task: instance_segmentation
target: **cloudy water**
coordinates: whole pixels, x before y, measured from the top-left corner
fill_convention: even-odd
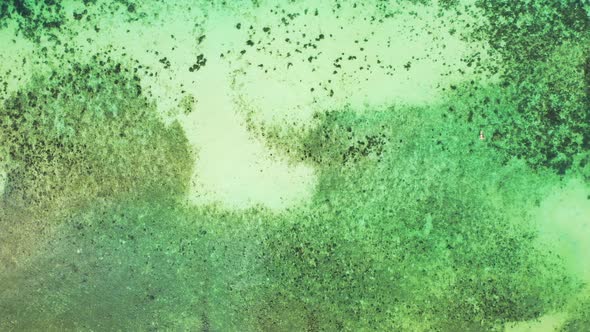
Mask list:
[[[0,331],[590,331],[590,98],[590,7],[585,1],[397,0],[258,1],[6,0],[0,3]]]

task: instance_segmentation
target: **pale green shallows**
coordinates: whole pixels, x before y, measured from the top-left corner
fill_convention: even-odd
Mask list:
[[[0,331],[590,331],[590,124],[590,8],[585,1],[399,0],[255,1],[6,0],[0,3]]]

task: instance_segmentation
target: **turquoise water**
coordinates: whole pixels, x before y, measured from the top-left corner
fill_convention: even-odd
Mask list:
[[[395,1],[153,1],[111,0],[57,1],[7,0],[0,5],[0,331],[590,331],[590,108],[590,6],[584,1],[399,0]]]

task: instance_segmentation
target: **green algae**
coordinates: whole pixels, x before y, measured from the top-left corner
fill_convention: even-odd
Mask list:
[[[53,70],[49,73],[34,76],[29,86],[7,99],[0,111],[3,133],[1,143],[5,151],[7,181],[4,195],[7,201],[46,202],[63,195],[72,198],[76,196],[101,197],[152,187],[169,192],[175,191],[179,194],[186,190],[193,157],[183,132],[178,123],[167,127],[162,123],[152,104],[142,97],[139,78],[121,64],[94,56],[94,64],[71,63],[71,70],[65,72]]]
[[[415,324],[409,329],[464,330],[487,330],[507,322],[533,319],[564,304],[576,286],[556,256],[535,247],[535,225],[531,219],[518,214],[534,199],[535,193],[527,186],[541,180],[527,175],[526,167],[511,164],[513,180],[496,173],[501,167],[494,149],[477,140],[477,134],[436,119],[447,111],[446,106],[436,110],[394,108],[358,116],[326,117],[326,122],[318,126],[320,133],[335,133],[324,128],[343,128],[335,141],[351,142],[349,134],[359,131],[366,135],[366,126],[381,134],[387,143],[379,159],[369,154],[354,164],[336,154],[336,161],[331,161],[333,149],[323,147],[326,154],[311,216],[303,215],[280,225],[276,231],[281,237],[270,242],[271,266],[282,267],[276,272],[281,278],[280,293],[285,297],[285,289],[292,289],[292,298],[308,299],[309,311],[320,315],[325,309],[327,317],[356,317],[337,323],[349,330],[367,329],[382,330],[408,329],[403,324]],[[516,199],[512,203],[497,200],[497,196]],[[316,130],[306,138],[317,141]],[[336,325],[325,325],[324,330],[338,329]],[[335,143],[336,151],[350,151]],[[409,132],[397,128],[413,128]],[[407,123],[420,123],[412,127]],[[323,298],[331,299],[328,305]]]
[[[474,103],[471,111],[486,125],[494,125],[493,134],[496,138],[495,147],[506,152],[523,158],[533,167],[549,167],[563,175],[571,166],[576,155],[588,149],[590,142],[588,123],[590,119],[590,102],[588,72],[590,55],[587,42],[590,29],[590,15],[584,1],[565,1],[561,2],[540,0],[515,4],[511,2],[480,1],[480,5],[484,11],[487,21],[478,28],[481,33],[476,38],[483,36],[490,44],[493,51],[502,61],[501,77],[502,99],[512,105],[503,110],[479,93],[475,92],[479,101]]]
[[[584,331],[590,324],[590,310],[587,308],[590,308],[590,302],[587,300],[583,301],[578,301],[575,306],[572,310],[573,312],[570,317],[558,331],[562,332]]]
[[[60,229],[47,247],[41,249],[41,257],[34,265],[3,276],[3,300],[0,305],[5,318],[0,324],[1,329],[100,330],[130,330],[199,329],[204,325],[210,325],[216,329],[238,330],[241,323],[247,322],[244,315],[236,315],[248,309],[250,285],[256,285],[256,272],[254,244],[239,217],[227,213],[184,208],[168,195],[153,195],[139,200],[133,197],[121,197],[115,202],[99,202],[63,217]],[[239,232],[232,231],[236,226]]]

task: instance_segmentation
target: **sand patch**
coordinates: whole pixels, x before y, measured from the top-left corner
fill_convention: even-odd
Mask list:
[[[34,44],[16,33],[16,23],[11,21],[6,28],[0,29],[0,56],[0,74],[4,82],[6,82],[6,93],[4,93],[4,86],[0,87],[0,103],[9,96],[29,81],[32,72],[31,67],[33,60],[32,53],[34,49]]]
[[[2,169],[0,169],[0,197],[4,196],[7,177],[6,171]]]
[[[575,276],[581,279],[590,281],[590,260],[586,257],[590,251],[590,187],[577,177],[569,180],[557,188],[542,201],[537,211],[536,218],[539,223],[540,239],[545,247],[555,250],[562,258]]]
[[[338,109],[348,106],[358,111],[379,108],[390,104],[423,106],[438,102],[445,89],[449,90],[451,85],[475,78],[479,82],[486,80],[485,75],[473,74],[474,67],[467,63],[473,55],[485,61],[487,52],[484,45],[469,43],[461,39],[466,18],[451,11],[440,17],[437,5],[427,6],[407,2],[386,4],[391,14],[386,20],[371,1],[362,4],[344,3],[339,11],[335,11],[332,3],[304,1],[280,6],[284,12],[300,14],[285,26],[280,25],[279,16],[264,14],[280,10],[269,4],[257,10],[252,16],[240,20],[243,26],[268,26],[273,28],[268,35],[248,31],[246,36],[254,45],[241,47],[246,53],[234,56],[240,61],[251,65],[236,77],[236,85],[246,101],[255,111],[255,120],[287,125],[308,123],[314,112]]]
[[[566,321],[567,317],[566,315],[562,313],[555,314],[545,315],[535,320],[531,321],[520,322],[507,324],[504,332],[551,332],[558,331],[559,327]]]
[[[538,243],[540,247],[558,254],[574,278],[584,282],[590,281],[590,262],[587,258],[590,248],[590,187],[579,178],[568,178],[556,185],[540,203],[533,213],[533,215],[539,226],[539,232]],[[557,331],[568,319],[568,312],[559,312],[545,315],[535,320],[507,324],[505,331],[509,332],[542,331]],[[580,293],[581,297],[588,296]],[[588,287],[584,292],[588,293]]]
[[[179,117],[190,143],[198,149],[199,159],[195,166],[195,171],[191,185],[192,189],[189,198],[192,202],[205,204],[217,202],[235,208],[245,208],[258,204],[274,209],[281,209],[305,200],[311,196],[315,182],[315,174],[312,168],[302,164],[292,165],[274,155],[260,140],[256,140],[247,130],[242,115],[237,112],[227,75],[223,75],[225,65],[221,62],[212,60],[200,75],[207,78],[208,84],[194,91],[197,101],[194,110],[191,114]]]

